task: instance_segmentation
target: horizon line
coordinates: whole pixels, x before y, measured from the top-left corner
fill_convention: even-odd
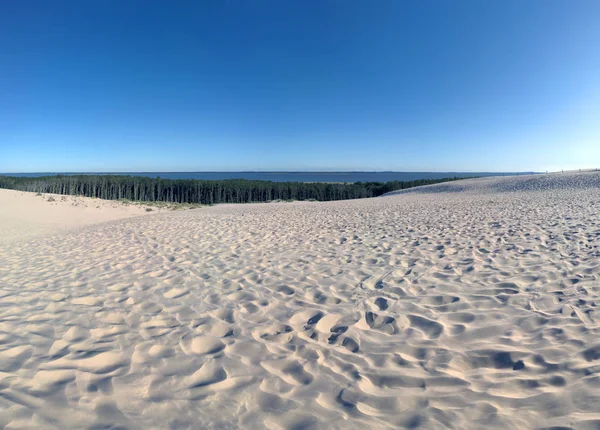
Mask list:
[[[88,174],[129,173],[221,173],[545,173],[541,171],[529,170],[510,171],[464,170],[408,170],[404,171],[398,170],[198,170],[170,171],[159,171],[143,170],[141,171],[30,171],[8,172],[0,172],[0,175],[7,174],[25,174],[40,173],[63,174],[71,174],[75,173]]]

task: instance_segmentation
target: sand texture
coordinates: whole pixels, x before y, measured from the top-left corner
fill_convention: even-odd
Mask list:
[[[126,428],[197,429],[203,428],[336,429],[394,428],[453,429],[509,428],[514,429],[556,428],[600,429],[600,270],[600,173],[585,173],[526,177],[474,179],[414,189],[377,198],[353,201],[228,205],[124,219],[17,241],[0,241],[0,429]]]

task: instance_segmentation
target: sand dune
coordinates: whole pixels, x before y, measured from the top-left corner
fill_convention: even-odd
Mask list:
[[[0,243],[40,236],[98,223],[147,214],[145,206],[124,204],[123,202],[102,200],[77,196],[68,196],[52,194],[37,194],[4,189],[0,189]]]
[[[424,187],[373,199],[337,202],[230,205],[122,219],[20,241],[0,241],[0,428],[268,428],[272,429],[423,428],[566,428],[589,429],[600,427],[600,330],[596,308],[600,300],[600,173],[476,179]]]

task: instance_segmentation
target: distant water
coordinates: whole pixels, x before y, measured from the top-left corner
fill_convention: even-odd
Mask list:
[[[9,173],[0,175],[23,177],[37,177],[42,176],[87,174],[102,175],[129,175],[134,176],[157,177],[168,179],[195,179],[214,180],[233,179],[264,180],[278,182],[343,182],[347,183],[364,182],[410,181],[420,179],[438,179],[452,177],[475,177],[531,174],[535,172],[411,172],[280,172],[252,172],[126,172],[112,173],[108,172],[96,173],[77,173],[73,172],[53,173]]]

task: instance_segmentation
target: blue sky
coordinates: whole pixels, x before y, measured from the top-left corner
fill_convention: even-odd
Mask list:
[[[221,0],[185,2],[145,1],[26,1],[1,2],[0,8],[0,172],[61,171],[344,170],[479,171],[552,170],[600,166],[600,2],[596,0],[460,1],[261,1]]]

